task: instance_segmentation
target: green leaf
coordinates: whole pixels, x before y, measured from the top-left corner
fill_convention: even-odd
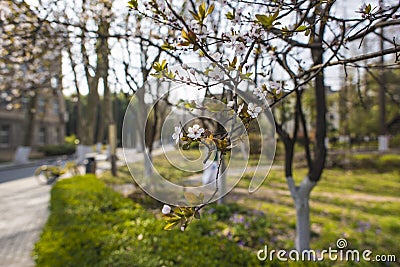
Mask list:
[[[199,7],[199,14],[201,19],[204,19],[205,18],[206,6],[205,2],[203,2]]]
[[[184,149],[182,150],[189,150],[190,148],[190,143],[192,142],[188,142],[184,144],[183,144],[182,148]]]
[[[161,70],[161,67],[159,62],[155,62],[153,65],[154,70],[158,72],[162,71]]]
[[[214,10],[215,9],[215,5],[214,4],[210,5],[210,6],[207,11],[206,16],[211,14]]]
[[[190,42],[186,42],[188,41],[184,42],[183,42],[178,45],[180,46],[189,46],[190,44]]]
[[[185,215],[183,211],[182,212],[182,208],[178,207],[174,208],[174,212],[179,218],[180,221],[181,217]],[[178,216],[179,215],[181,216]]]
[[[172,80],[176,77],[175,73],[171,71],[167,72],[165,74],[166,77]]]
[[[365,9],[365,13],[369,14],[370,13],[372,8],[371,5],[372,4],[368,4]]]
[[[229,12],[226,14],[225,13],[226,18],[230,20],[233,20],[235,16],[234,15],[233,13]]]
[[[170,230],[177,225],[180,221],[179,219],[178,221],[169,223],[162,229],[166,230]]]
[[[305,31],[307,28],[307,26],[303,25],[301,25],[297,27],[295,31],[302,32],[300,31]]]
[[[130,0],[128,3],[128,7],[133,9],[137,9],[138,8],[138,4],[137,0]]]
[[[279,14],[279,10],[277,10],[273,15],[272,17],[273,21],[276,20]]]
[[[190,11],[189,11],[195,20],[200,21],[200,16],[199,18],[198,14],[194,13],[196,12]]]
[[[185,30],[182,29],[182,38],[186,40],[189,40],[188,36]]]
[[[274,20],[274,15],[269,15],[269,16],[267,15],[257,14],[255,15],[259,23],[260,22],[262,25],[263,26],[267,28],[269,28],[271,27]]]
[[[237,61],[237,57],[235,56],[232,61],[231,63],[230,61],[229,67],[234,68],[236,68]]]
[[[187,108],[196,108],[197,105],[195,101],[190,101],[192,102],[185,102],[184,107]]]
[[[164,43],[161,47],[161,49],[166,50],[175,50],[175,47],[172,46],[168,43]]]
[[[250,77],[251,77],[253,73],[249,72],[250,73],[245,73],[241,75],[242,79],[250,79]]]

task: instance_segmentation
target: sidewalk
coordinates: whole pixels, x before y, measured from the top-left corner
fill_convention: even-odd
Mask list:
[[[34,177],[21,179],[0,184],[0,252],[0,266],[9,267],[13,266],[17,267],[21,266],[25,267],[34,266],[34,262],[31,256],[31,252],[36,241],[48,217],[48,204],[50,197],[50,186],[40,186]]]
[[[9,170],[15,169],[28,167],[46,164],[49,162],[54,161],[59,159],[64,156],[52,156],[50,157],[46,157],[38,159],[33,159],[25,163],[20,163],[6,162],[0,163],[0,171]]]
[[[0,183],[0,267],[27,267],[34,266],[34,261],[31,256],[34,245],[38,239],[49,214],[48,208],[50,197],[51,186],[45,185],[40,185],[33,176],[34,167],[45,163],[56,158],[36,160],[25,164],[0,164],[0,175],[7,175],[12,172],[21,172],[27,178],[22,178],[11,181]],[[109,168],[109,163],[105,162],[105,155],[99,155],[100,159],[98,173],[100,173]],[[81,166],[81,170],[84,173],[85,168]]]
[[[39,184],[34,177],[29,174],[26,178],[0,183],[0,267],[27,267],[34,266],[34,261],[31,256],[34,245],[38,239],[49,213],[48,208],[50,197],[51,186],[44,186]],[[32,167],[31,175],[33,176],[34,166],[44,164],[57,158],[35,160],[26,164],[21,164],[15,165],[11,163],[6,163],[0,164],[0,171],[5,173],[14,171],[18,172],[21,168]],[[106,160],[107,156],[104,154],[96,154],[97,166],[96,175],[111,168],[110,163]],[[135,162],[143,159],[143,154],[133,149],[125,150],[128,162]],[[123,151],[120,147],[117,151],[117,165],[122,166],[126,164]],[[153,152],[153,155],[158,155],[164,151],[159,148]],[[169,150],[173,147],[168,146],[164,149]],[[81,167],[83,174],[86,168]]]
[[[39,165],[43,162],[48,161],[45,159],[40,159],[36,160],[33,160],[26,163],[22,163],[16,164],[12,162],[0,163],[0,171],[15,169],[20,168],[29,167],[37,165]]]

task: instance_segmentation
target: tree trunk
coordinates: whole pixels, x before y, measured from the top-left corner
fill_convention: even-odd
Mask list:
[[[310,220],[309,199],[310,193],[316,184],[316,183],[311,181],[308,176],[305,177],[299,186],[296,187],[293,178],[289,176],[286,178],[292,198],[294,199],[296,211],[296,229],[295,246],[297,251],[301,252],[310,248]]]
[[[87,117],[85,131],[82,135],[82,143],[85,145],[93,145],[94,143],[97,118],[97,111],[98,107],[99,97],[97,89],[97,82],[96,85],[90,86],[90,90],[88,96],[88,100],[86,116]]]
[[[220,192],[219,193],[220,195],[224,195],[226,190],[226,178],[227,180],[226,165],[225,158],[223,158],[222,161],[221,165],[221,169],[218,175],[219,177],[219,182],[218,180],[219,188]],[[222,197],[218,199],[217,203],[220,204],[225,204],[224,197]],[[222,174],[221,176],[219,175]]]
[[[137,147],[138,145],[138,150],[143,151],[145,151],[145,134],[144,136],[146,122],[145,120],[147,117],[147,109],[146,105],[144,101],[145,92],[145,88],[143,87],[137,91],[135,96],[136,96],[138,101],[137,106],[137,131],[136,133],[138,138]]]
[[[152,156],[151,152],[148,152],[147,155],[144,155],[145,168],[144,173],[144,177],[147,178],[151,177],[153,173],[153,169]]]
[[[37,106],[37,93],[32,97],[30,98],[28,106],[26,112],[26,125],[23,142],[23,146],[26,147],[30,147],[32,144],[33,139],[35,135],[34,127],[35,125],[35,117]]]
[[[295,199],[296,215],[296,232],[295,245],[297,251],[301,252],[310,248],[310,230],[309,207],[309,196],[299,196]]]

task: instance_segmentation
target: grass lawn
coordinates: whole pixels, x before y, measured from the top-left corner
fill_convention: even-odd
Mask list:
[[[356,170],[348,171],[340,169],[326,169],[321,180],[311,193],[311,248],[317,251],[331,247],[335,250],[337,238],[345,238],[348,242],[348,248],[362,251],[367,249],[374,251],[372,255],[383,254],[395,254],[400,259],[400,199],[400,170],[380,173],[369,170]],[[248,251],[255,257],[257,251],[267,245],[271,249],[279,249],[290,250],[294,248],[295,225],[295,210],[285,182],[283,171],[274,169],[259,190],[253,194],[249,194],[247,188],[253,173],[247,173],[232,192],[225,199],[225,205],[212,204],[203,209],[201,219],[192,223],[186,231],[190,233],[198,233],[202,236],[215,237],[234,243],[243,250]],[[142,207],[162,224],[161,211],[162,203],[157,202],[137,189],[129,198]],[[194,174],[183,172],[175,168],[171,168],[165,157],[157,156],[153,160],[161,174],[176,182]],[[99,178],[109,184],[117,184],[132,183],[132,179],[126,167],[120,167],[118,178],[112,177],[107,172]],[[296,169],[295,174],[295,179],[298,183],[306,173],[306,169]],[[388,264],[371,263],[361,262],[356,266],[387,266]],[[347,263],[324,263],[330,266],[347,266]],[[197,155],[189,151],[187,156],[196,159]],[[182,234],[177,228],[168,233]],[[310,262],[295,265],[310,266]],[[139,167],[143,164],[139,162],[135,166]]]
[[[321,181],[314,189],[311,194],[311,224],[312,234],[311,247],[316,250],[326,248],[330,246],[335,247],[337,238],[346,238],[351,248],[360,250],[369,249],[376,253],[395,254],[400,257],[400,247],[397,243],[400,239],[400,197],[398,193],[400,189],[400,175],[398,171],[383,173],[375,173],[368,171],[361,171],[325,170]],[[295,212],[292,200],[288,192],[282,171],[272,171],[268,179],[258,191],[251,195],[247,195],[248,176],[245,177],[227,199],[228,202],[235,202],[241,206],[259,210],[265,213],[269,221],[270,226],[267,230],[267,242],[277,248],[291,249],[294,245],[293,241],[295,222]],[[297,170],[298,178],[304,177],[305,170]]]
[[[379,253],[400,255],[400,247],[397,243],[400,239],[400,177],[399,171],[380,173],[360,170],[346,171],[338,169],[326,170],[321,180],[311,193],[311,228],[312,232],[311,249],[320,250],[330,247],[336,248],[336,240],[345,237],[349,244],[349,248],[363,250],[368,249],[373,251],[375,255]],[[255,251],[267,244],[271,248],[291,250],[294,246],[295,224],[295,209],[284,179],[283,171],[273,169],[261,188],[255,194],[249,194],[247,190],[252,173],[246,174],[232,192],[225,198],[227,205],[223,206],[211,205],[204,210],[201,222],[194,222],[187,231],[196,231],[196,224],[207,224],[214,225],[208,235],[217,235],[232,240],[240,245]],[[161,204],[137,192],[133,197],[135,201],[141,203],[158,216]],[[300,169],[295,172],[298,183],[306,173],[306,169]]]

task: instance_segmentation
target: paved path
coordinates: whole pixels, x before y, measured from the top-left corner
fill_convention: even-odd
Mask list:
[[[34,244],[37,240],[48,215],[48,207],[50,186],[40,186],[33,176],[28,178],[20,179],[0,184],[0,267],[25,267],[34,266],[34,262],[30,255],[33,248]]]
[[[34,262],[31,256],[32,250],[48,217],[48,207],[49,203],[51,186],[44,185],[40,185],[32,175],[37,166],[14,166],[3,165],[0,169],[0,267],[27,267],[34,266]],[[105,161],[106,155],[96,155],[98,162],[96,175],[110,168],[109,163]],[[135,162],[143,159],[143,155],[137,152],[133,149],[125,150],[129,162]],[[125,165],[122,149],[118,149],[118,165]],[[161,149],[154,150],[154,156],[162,153]],[[172,146],[167,146],[167,150],[172,149]],[[81,172],[84,173],[84,167],[81,167]]]

